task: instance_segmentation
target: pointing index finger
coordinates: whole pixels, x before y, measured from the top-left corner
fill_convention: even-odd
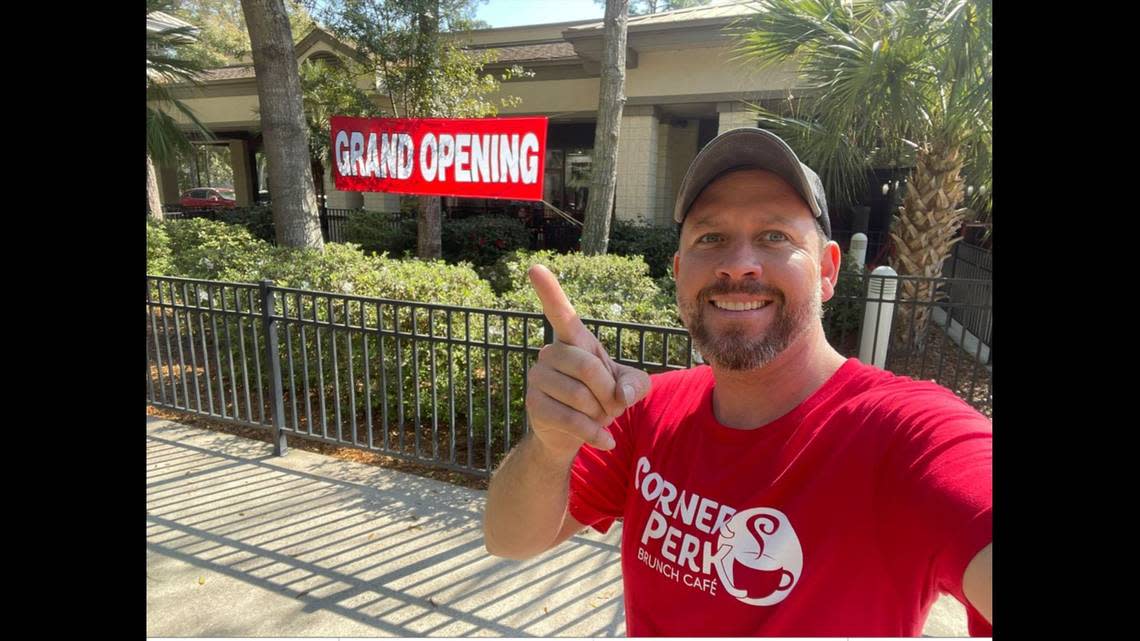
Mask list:
[[[553,327],[558,341],[580,347],[588,347],[581,343],[583,335],[591,335],[582,323],[553,273],[543,265],[535,264],[528,271],[528,275],[543,307],[543,312]]]

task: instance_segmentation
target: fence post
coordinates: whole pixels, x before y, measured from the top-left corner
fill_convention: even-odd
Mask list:
[[[553,343],[555,338],[553,328],[549,321],[544,314],[542,319],[543,323],[543,341],[544,345]]]
[[[865,309],[860,342],[859,360],[880,368],[885,368],[887,354],[897,288],[897,272],[888,266],[880,266],[873,271],[868,283],[867,296],[868,301]],[[881,344],[882,349],[875,349]]]
[[[281,456],[287,453],[288,449],[284,429],[284,408],[280,359],[276,320],[273,315],[274,303],[274,296],[271,287],[271,281],[262,279],[260,283],[260,288],[262,304],[262,317],[267,347],[271,389],[271,404],[274,431],[273,442],[275,456]]]
[[[866,260],[866,256],[868,241],[867,235],[861,232],[856,232],[852,237],[850,243],[849,255],[854,259],[861,271],[863,270]]]

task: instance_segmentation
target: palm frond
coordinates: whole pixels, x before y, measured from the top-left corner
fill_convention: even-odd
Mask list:
[[[214,135],[192,110],[173,94],[171,85],[179,83],[200,84],[199,78],[203,70],[200,64],[179,55],[179,48],[194,31],[193,27],[176,27],[154,32],[147,30],[147,147],[156,161],[165,162],[173,158],[178,152],[190,151],[190,143],[176,120],[162,108],[165,107],[184,118],[195,131],[208,140],[214,140]],[[170,0],[147,0],[148,14],[170,8]]]
[[[866,171],[871,167],[867,157],[860,148],[844,136],[823,128],[817,123],[795,117],[785,116],[755,104],[748,104],[756,116],[761,127],[771,131],[785,140],[801,160],[817,172],[823,183],[830,207],[846,207],[860,200],[867,190]]]

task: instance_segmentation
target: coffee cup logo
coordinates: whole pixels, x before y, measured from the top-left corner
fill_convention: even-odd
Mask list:
[[[767,606],[782,602],[793,589],[802,571],[803,555],[799,540],[786,515],[774,508],[753,508],[735,514],[719,531],[717,545],[719,551],[715,565],[725,590],[740,601],[752,605]]]

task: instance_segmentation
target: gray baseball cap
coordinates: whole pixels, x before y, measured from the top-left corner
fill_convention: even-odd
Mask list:
[[[674,219],[678,224],[682,223],[692,204],[707,185],[723,173],[736,169],[757,168],[772,171],[788,182],[804,199],[820,223],[827,237],[831,239],[831,229],[824,188],[817,174],[801,162],[786,142],[771,132],[757,128],[736,128],[728,131],[716,137],[701,150],[690,165],[682,181],[675,206]]]

